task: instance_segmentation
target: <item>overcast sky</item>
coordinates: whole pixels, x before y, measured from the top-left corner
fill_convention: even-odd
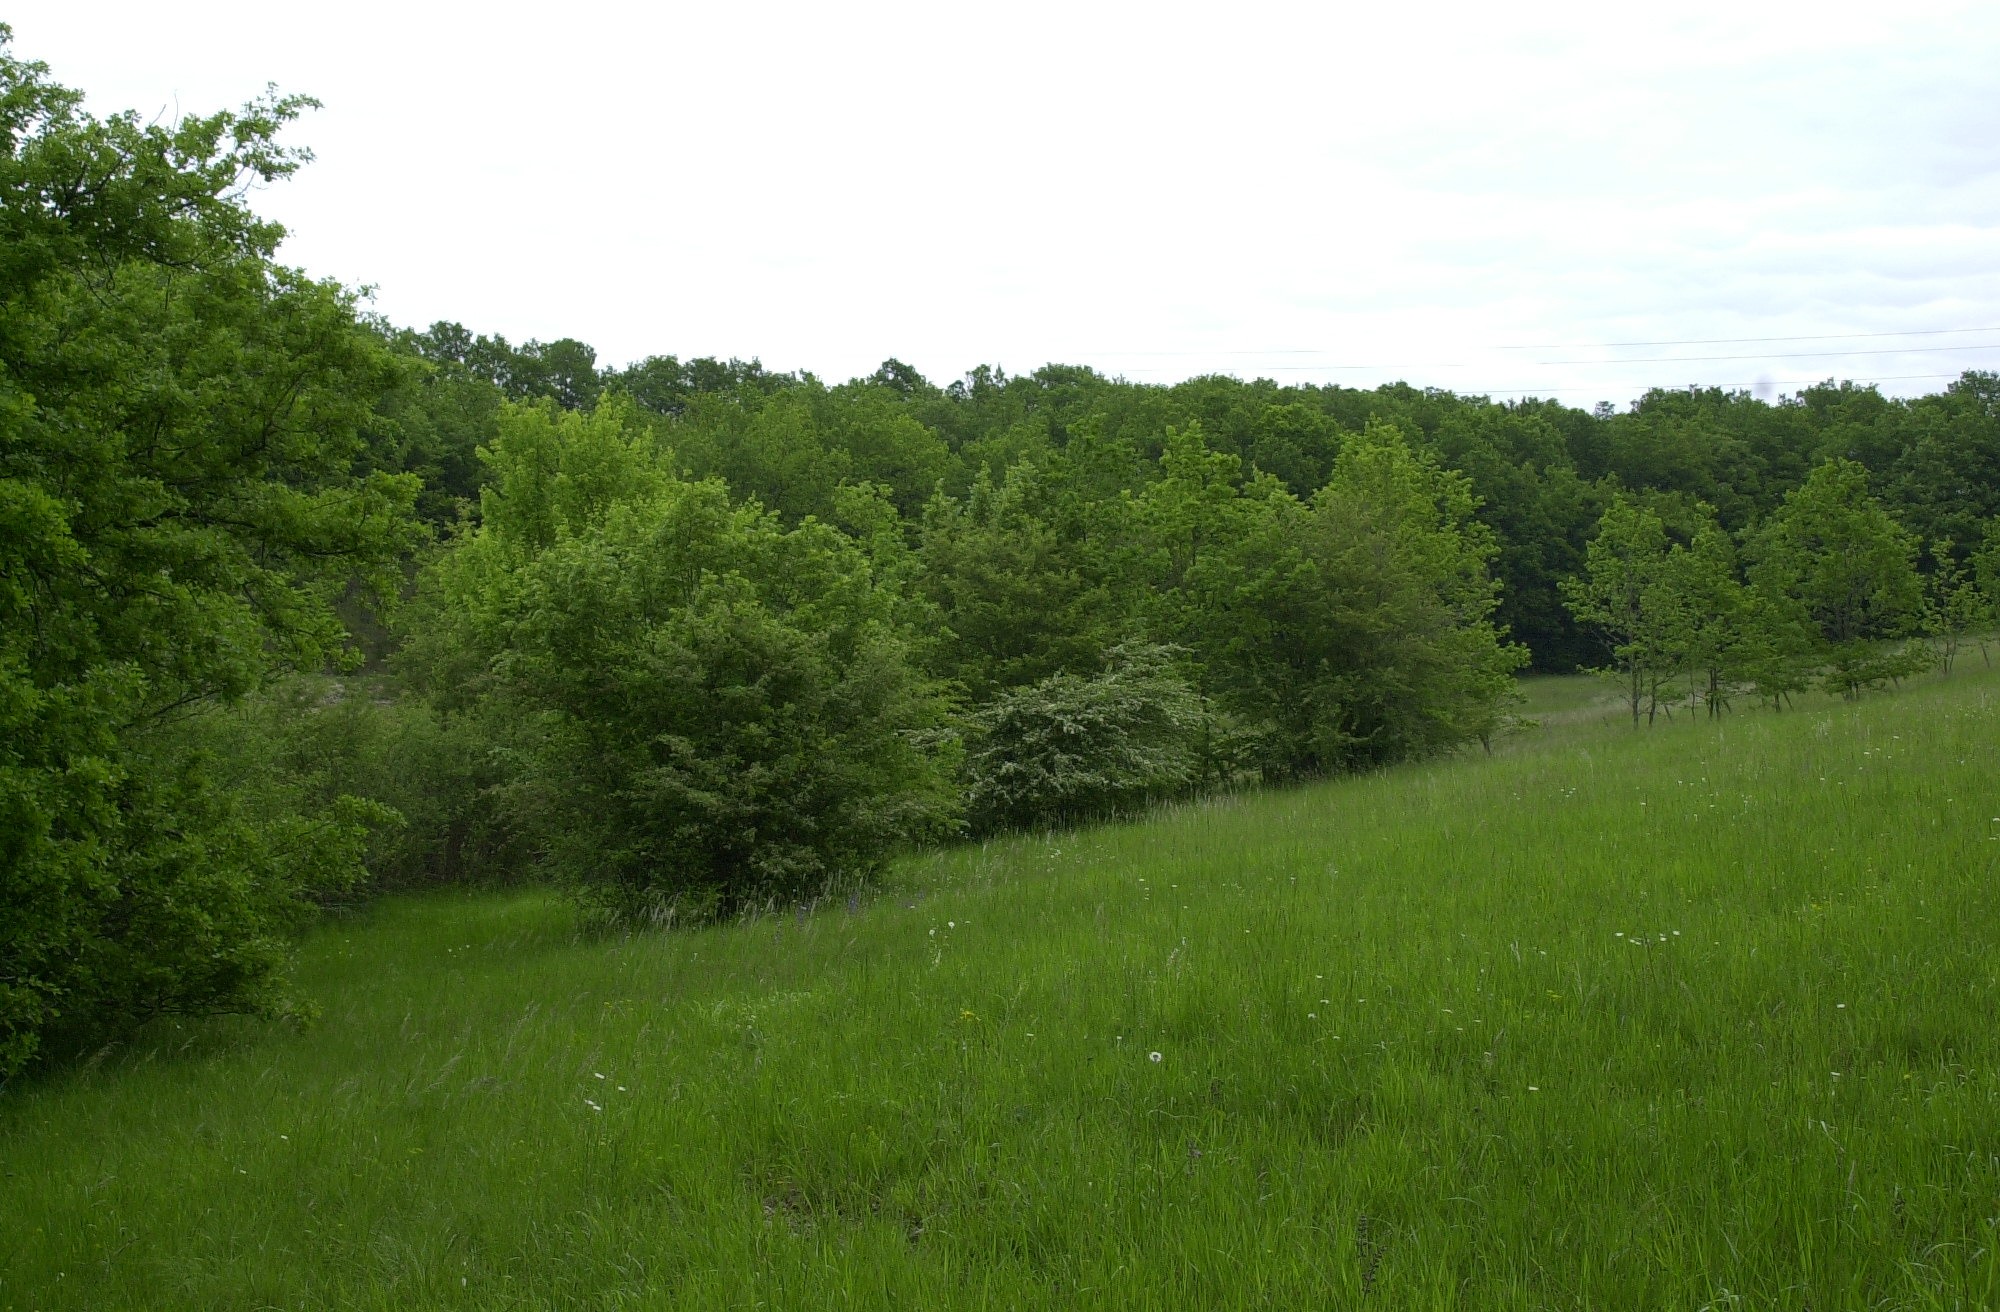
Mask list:
[[[1055,359],[1154,382],[1213,372],[1369,386],[1384,381],[1622,405],[1650,385],[1729,384],[1776,392],[1829,376],[1874,380],[1897,394],[1934,390],[1963,368],[2000,368],[2000,4],[1686,5],[1649,17],[1633,6],[1128,4],[424,4],[14,0],[15,51],[87,93],[92,111],[203,112],[240,103],[269,83],[325,102],[293,131],[318,160],[255,202],[291,230],[283,256],[315,274],[374,287],[374,308],[399,324],[448,319],[514,339],[580,337],[608,364],[659,354],[738,356],[842,380],[895,355],[943,382],[984,361],[1018,373]]]

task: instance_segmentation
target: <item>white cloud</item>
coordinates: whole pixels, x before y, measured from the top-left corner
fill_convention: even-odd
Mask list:
[[[1854,376],[1917,392],[1962,367],[2000,367],[2000,335],[1858,341],[1855,348],[1990,343],[1984,350],[1665,364],[1555,366],[1506,345],[2000,327],[2000,9],[1976,5],[1677,6],[1671,19],[1607,7],[1106,5],[435,5],[362,2],[329,9],[194,1],[180,6],[34,1],[15,7],[16,53],[46,60],[97,109],[202,110],[241,101],[270,80],[327,102],[297,130],[320,159],[259,203],[293,230],[286,256],[317,273],[376,285],[378,309],[403,323],[449,318],[515,338],[578,335],[614,362],[653,352],[737,354],[842,378],[895,354],[942,378],[985,360],[1022,370],[1056,358],[1161,379],[1212,371],[1466,387],[1563,389],[1566,400],[1626,399],[1647,385]],[[1650,349],[1588,353],[1593,360],[1675,353]]]

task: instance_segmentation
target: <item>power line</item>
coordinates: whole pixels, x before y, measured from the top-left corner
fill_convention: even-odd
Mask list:
[[[1599,384],[1587,386],[1548,388],[1494,389],[1468,389],[1458,394],[1494,396],[1504,395],[1531,396],[1587,392],[1664,390],[1673,391],[1682,389],[1651,384]],[[1706,383],[1692,385],[1704,389],[1747,390],[1759,387],[1791,387],[1812,386],[1829,380],[1821,379],[1761,379],[1748,382]],[[1961,377],[1961,372],[1879,376],[1868,380],[1844,380],[1870,386],[1881,382],[1927,380]]]
[[[1538,365],[1587,365],[1721,361],[1728,360],[1821,358],[1953,352],[2000,349],[2000,343],[1976,343],[1959,345],[1927,347],[1896,347],[1838,351],[1775,352],[1684,357],[1628,357],[1604,360],[1546,360],[1533,362]]]
[[[1618,349],[1678,345],[1725,345],[1782,342],[1800,342],[1959,335],[2000,332],[2000,326],[1954,329],[1906,330],[1854,333],[1704,339],[1668,339],[1613,342],[1582,342],[1500,345],[1483,348],[1498,351],[1569,349]],[[1268,349],[1116,351],[1100,353],[1116,357],[1253,356],[1327,355],[1335,353],[1325,348],[1273,348]],[[1363,368],[1375,366],[1336,366],[1346,368]],[[1759,358],[1745,356],[1713,358]],[[1912,350],[1950,348],[1908,348]],[[1425,366],[1430,367],[1469,367],[1465,366]],[[1384,367],[1419,367],[1393,365]]]
[[[2000,350],[2000,341],[1936,346],[1902,346],[1835,351],[1770,352],[1688,356],[1544,360],[1530,362],[1537,366],[1591,366],[1660,363],[1803,359],[1941,353]],[[1406,362],[1286,364],[1265,366],[1270,371],[1305,372],[1350,372],[1414,370],[1427,371],[1483,368],[1479,362]],[[1231,352],[1105,353],[1111,359],[1172,354],[1190,356],[1267,358],[1271,356],[1314,354],[1307,351]],[[2000,332],[2000,328],[1977,331]],[[1155,365],[1154,371],[1167,367]]]
[[[1894,331],[1858,333],[1715,339],[1690,339],[1589,343],[1560,343],[1494,347],[1498,350],[1589,349],[1607,349],[1677,345],[1704,345],[1836,340],[1888,337],[1912,337],[1979,333],[2000,331],[2000,327]]]
[[[1453,394],[1463,396],[1537,396],[1576,393],[1643,392],[1651,390],[1675,391],[1681,388],[1662,385],[1656,381],[1645,383],[1600,383],[1578,386],[1509,388],[1466,387],[1449,389]],[[1820,378],[1785,379],[1764,379],[1745,381],[1690,384],[1703,389],[1748,390],[1760,387],[1786,388],[1812,386],[1831,380]],[[1880,375],[1867,379],[1842,380],[1868,386],[1886,382],[1961,378],[1963,371],[1896,375]]]
[[[2000,350],[2000,343],[1985,343],[1953,347],[1889,348],[1874,350],[1664,357],[1632,357],[1614,360],[1552,360],[1531,362],[1537,366],[1577,366],[1627,365],[1637,363],[1681,363],[1752,360],[1780,360],[1995,350]],[[1300,372],[1321,373],[1371,371],[1382,372],[1405,371],[1430,371],[1482,367],[1471,363],[1437,364],[1400,363],[1363,365],[1323,364],[1269,365],[1265,372]],[[1161,372],[1167,367],[1141,367],[1138,371]]]

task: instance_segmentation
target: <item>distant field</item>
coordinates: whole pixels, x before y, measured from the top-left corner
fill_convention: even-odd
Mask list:
[[[563,906],[541,893],[394,899],[311,938],[301,976],[326,1013],[306,1031],[235,1021],[157,1029],[129,1049],[0,1093],[0,1308],[936,1308],[1989,1308],[2000,1306],[2000,679],[1973,657],[1957,675],[1866,700],[1629,729],[1600,684],[1537,680],[1528,709],[1545,723],[1487,755],[1176,809],[1144,823],[964,848],[906,862],[880,898],[717,929],[605,941],[578,937]]]

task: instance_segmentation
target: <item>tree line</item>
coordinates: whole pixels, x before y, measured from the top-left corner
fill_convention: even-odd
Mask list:
[[[245,195],[305,161],[277,136],[310,102],[281,98],[171,124],[84,114],[79,96],[0,47],[0,1075],[167,1013],[300,1011],[284,982],[290,936],[317,911],[375,890],[447,881],[550,880],[613,923],[693,921],[859,885],[910,845],[1097,818],[1191,792],[1367,768],[1487,741],[1512,724],[1517,670],[1615,666],[1636,719],[1674,705],[1785,698],[1814,682],[1851,694],[1956,652],[1992,624],[2000,484],[2000,378],[1976,372],[1914,401],[1832,382],[1771,405],[1736,392],[1654,392],[1616,413],[1392,386],[1365,390],[1210,377],[1151,387],[1064,365],[1015,376],[985,366],[942,386],[897,361],[842,384],[734,360],[653,358],[613,369],[577,340],[516,345],[448,323],[406,330],[371,317],[351,290],[287,269]]]
[[[1989,632],[2000,619],[2000,518],[1989,518],[1962,560],[1950,539],[1936,539],[1926,549],[1869,493],[1867,470],[1855,461],[1835,457],[1817,466],[1768,518],[1737,541],[1718,522],[1711,507],[1699,503],[1683,542],[1655,509],[1618,493],[1601,517],[1581,574],[1562,585],[1569,610],[1603,637],[1635,725],[1677,705],[1702,705],[1713,718],[1746,693],[1780,708],[1809,686],[1848,697],[1935,665],[1948,674],[1964,642],[1975,641],[1984,653]]]

